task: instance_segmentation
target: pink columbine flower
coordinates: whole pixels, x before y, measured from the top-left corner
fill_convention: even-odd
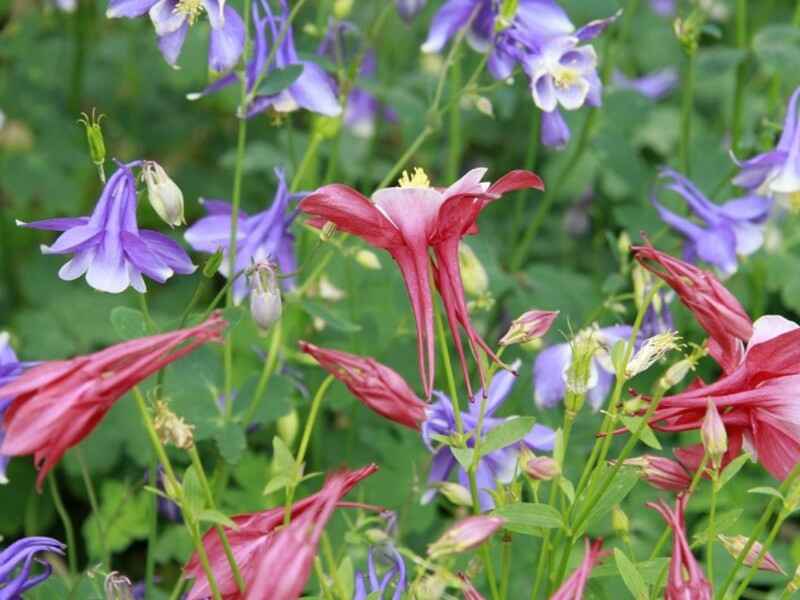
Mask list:
[[[468,391],[472,395],[465,355],[459,332],[459,326],[465,330],[473,355],[477,357],[479,348],[495,361],[499,360],[471,324],[465,299],[458,258],[459,241],[466,235],[477,233],[476,219],[483,209],[509,191],[527,188],[544,189],[541,179],[532,172],[519,170],[510,172],[492,185],[481,180],[487,169],[479,168],[469,172],[447,189],[432,188],[423,171],[417,170],[413,177],[403,176],[399,186],[376,190],[371,200],[348,186],[337,184],[324,186],[301,201],[299,209],[313,216],[311,224],[321,227],[327,222],[332,222],[341,230],[355,235],[372,245],[387,250],[398,264],[405,282],[416,321],[420,373],[426,397],[431,398],[435,366],[433,301],[429,280],[432,269],[435,286],[441,297],[463,370]],[[481,384],[485,387],[485,373],[482,365],[480,369]]]
[[[209,341],[221,341],[226,323],[218,312],[203,323],[194,327],[124,342],[95,353],[67,360],[45,362],[30,369],[13,382],[0,389],[0,397],[14,397],[4,416],[3,426],[6,433],[0,449],[0,455],[34,455],[34,462],[38,470],[37,485],[40,490],[46,475],[59,461],[65,452],[89,435],[118,399],[139,383],[169,364]]]
[[[549,330],[560,311],[552,311],[538,310],[534,309],[526,312],[512,322],[510,328],[500,341],[499,344],[503,346],[526,343],[543,337]]]
[[[317,360],[321,366],[347,386],[351,393],[370,409],[388,419],[415,430],[419,430],[422,422],[426,420],[426,405],[414,392],[397,372],[369,357],[363,357],[339,351],[324,349],[304,341],[299,341],[300,349]]]
[[[679,462],[663,457],[652,455],[644,455],[638,457],[625,460],[622,465],[640,468],[641,477],[655,488],[666,491],[681,492],[687,490],[690,486],[692,478],[685,468]]]
[[[665,594],[665,600],[709,600],[713,598],[711,586],[702,571],[691,552],[685,533],[685,523],[684,512],[689,497],[684,494],[677,497],[674,511],[662,500],[655,502],[648,503],[647,506],[659,512],[666,522],[673,530],[673,550]]]
[[[244,595],[240,594],[219,536],[214,529],[209,530],[202,539],[222,598],[243,598],[247,600],[261,600],[268,589],[270,600],[294,600],[300,596],[309,576],[321,533],[340,500],[360,481],[377,471],[378,467],[372,464],[355,471],[342,470],[328,476],[320,491],[292,505],[292,520],[288,527],[281,527],[284,520],[284,506],[259,512],[239,515],[232,518],[237,527],[224,529],[246,587]],[[194,583],[186,600],[204,600],[211,596],[211,590],[198,556],[195,552],[184,568],[185,576],[194,578]]]
[[[591,543],[587,537],[585,540],[585,555],[580,565],[551,597],[550,600],[578,600],[582,598],[585,587],[592,570],[602,559],[608,553],[602,551],[603,539],[597,539]]]
[[[734,559],[737,559],[744,550],[749,540],[748,537],[742,535],[730,536],[719,534],[718,538],[725,548]],[[762,556],[758,569],[787,575],[784,570],[771,554],[768,552]],[[750,550],[743,560],[744,565],[749,567],[755,564],[762,551],[763,547],[760,542],[755,541],[751,547]]]
[[[506,519],[497,516],[483,515],[474,515],[461,520],[444,532],[441,537],[428,547],[428,555],[433,559],[449,554],[463,552],[478,547],[486,541],[506,523]]]
[[[700,325],[710,336],[708,347],[709,353],[720,365],[725,373],[729,373],[737,367],[742,360],[744,347],[743,343],[750,339],[753,332],[751,320],[738,301],[713,274],[657,250],[650,245],[633,247],[634,256],[641,265],[665,281],[677,294],[681,300],[694,315]]]

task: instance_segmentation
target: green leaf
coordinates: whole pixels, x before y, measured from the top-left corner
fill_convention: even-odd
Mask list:
[[[171,561],[175,561],[182,563],[186,561],[193,552],[193,546],[191,538],[186,527],[179,525],[168,525],[164,531],[159,535],[155,550],[156,561],[160,563]]]
[[[573,485],[571,481],[562,475],[558,480],[559,487],[568,499],[570,504],[573,504],[575,500],[575,490]]]
[[[563,528],[563,523],[560,513],[552,507],[545,504],[523,503],[518,503],[497,507],[493,513],[508,520],[504,528],[513,532],[537,536],[542,535],[542,529]]]
[[[614,548],[615,561],[624,582],[626,586],[636,600],[648,600],[648,592],[647,585],[638,570],[635,564],[618,548]]]
[[[348,555],[341,562],[338,567],[336,581],[339,585],[338,591],[343,599],[350,600],[354,594],[354,567],[351,559]]]
[[[269,480],[262,493],[264,495],[269,495],[286,488],[290,484],[290,479],[285,475],[277,475]]]
[[[276,69],[270,72],[264,79],[260,85],[257,92],[260,95],[273,95],[278,93],[289,87],[299,78],[302,73],[304,68],[302,64],[294,64],[282,69]]]
[[[244,424],[248,426],[255,423],[265,425],[273,422],[290,412],[293,404],[291,399],[294,389],[289,378],[279,374],[273,374],[269,380],[260,399],[257,403],[255,412],[250,423]],[[256,392],[259,376],[253,374],[241,387],[235,398],[234,409],[240,420],[249,408]]]
[[[184,497],[184,509],[188,511],[193,515],[199,514],[205,507],[205,494],[200,480],[193,465],[190,465],[185,471],[182,484]]]
[[[630,432],[636,432],[643,424],[639,439],[648,446],[657,450],[661,450],[662,446],[655,435],[653,431],[648,424],[643,423],[643,417],[633,416],[621,416],[620,418]]]
[[[83,524],[82,531],[87,543],[88,554],[92,560],[101,557],[105,547],[111,552],[122,552],[136,540],[146,538],[149,531],[149,517],[153,499],[148,492],[134,493],[130,487],[115,480],[105,479],[100,490],[100,502],[98,514],[92,513]]]
[[[770,495],[778,498],[782,500],[784,499],[780,491],[773,487],[765,486],[758,486],[748,490],[748,493],[755,494]]]
[[[451,451],[461,466],[465,469],[469,469],[472,463],[474,452],[473,448],[459,448],[451,447]]]
[[[304,300],[299,304],[310,316],[320,318],[329,326],[333,329],[345,333],[354,333],[362,330],[361,326],[348,320],[322,303]]]
[[[221,456],[228,464],[235,465],[240,461],[243,453],[247,446],[247,442],[244,429],[240,424],[228,420],[215,434],[214,437]]]
[[[752,47],[755,55],[766,71],[771,73],[796,72],[800,67],[800,30],[789,24],[763,26],[753,38]]]
[[[519,441],[527,435],[533,427],[535,423],[535,418],[531,417],[515,417],[507,419],[504,423],[489,431],[480,444],[480,456],[484,456],[493,452],[511,445]]]
[[[110,320],[114,330],[121,340],[128,340],[146,336],[148,333],[145,317],[141,311],[124,306],[118,306],[111,310]]]
[[[211,509],[206,509],[199,512],[196,516],[199,521],[208,522],[224,526],[233,529],[237,529],[236,523],[220,511]]]
[[[622,467],[604,493],[593,505],[586,520],[575,534],[582,535],[588,527],[609,513],[615,505],[620,504],[633,488],[639,480],[639,472],[635,469]],[[598,483],[602,481],[611,473],[608,467],[598,470],[597,479]],[[584,497],[581,504],[585,504],[588,498]],[[590,484],[589,490],[593,489],[595,484]],[[582,514],[583,505],[577,514]]]
[[[737,474],[747,461],[751,458],[749,454],[745,452],[729,463],[723,470],[720,475],[718,482],[719,489],[720,489]]]
[[[670,558],[657,558],[652,560],[640,562],[636,566],[640,575],[648,585],[652,585],[656,583],[662,572],[669,563]],[[609,561],[606,562],[594,568],[589,578],[614,577],[619,576],[620,572],[616,564]]]
[[[715,521],[714,530],[716,534],[726,531],[734,527],[742,517],[743,509],[734,509],[720,514],[716,516]],[[706,544],[708,539],[708,522],[706,522],[706,526],[701,530],[695,533],[693,537],[693,546],[698,546]]]

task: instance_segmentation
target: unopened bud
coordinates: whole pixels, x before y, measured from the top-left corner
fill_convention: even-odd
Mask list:
[[[663,457],[651,455],[644,455],[639,457],[628,459],[623,462],[624,466],[639,468],[641,477],[654,487],[666,491],[682,492],[689,488],[692,479],[681,464],[673,460]]]
[[[565,383],[566,391],[576,396],[582,397],[590,389],[596,385],[598,377],[597,370],[593,363],[594,356],[601,350],[601,345],[598,331],[596,327],[590,327],[578,333],[570,343],[572,354],[572,359],[565,369],[563,376]]]
[[[390,538],[388,534],[382,529],[378,528],[371,528],[367,530],[366,529],[365,534],[369,542],[374,545],[386,543]]]
[[[321,241],[326,242],[330,240],[335,234],[337,229],[336,225],[333,222],[327,221],[320,231],[320,237]]]
[[[479,593],[465,573],[459,571],[458,575],[462,582],[462,589],[464,600],[484,600],[484,597]]]
[[[347,295],[345,291],[335,285],[325,274],[320,277],[316,291],[320,298],[332,302],[336,302],[344,299]]]
[[[105,578],[104,582],[105,600],[134,600],[133,589],[133,585],[129,578],[116,571],[111,571]]]
[[[90,158],[95,165],[100,166],[104,164],[106,157],[106,151],[103,134],[100,123],[104,115],[97,116],[93,108],[91,116],[86,113],[83,113],[79,122],[84,125],[89,148]]]
[[[451,527],[435,542],[428,547],[428,555],[433,559],[449,554],[463,552],[475,548],[487,540],[499,529],[505,524],[506,520],[502,517],[485,515],[476,515],[465,518]]]
[[[335,0],[333,5],[333,9],[334,17],[338,20],[344,20],[349,16],[353,6],[353,0]]]
[[[472,506],[472,500],[471,493],[465,487],[453,482],[444,482],[436,486],[441,493],[452,503],[459,506]]]
[[[559,476],[561,472],[561,470],[556,460],[551,457],[544,456],[535,457],[527,461],[524,468],[526,473],[533,479],[540,481],[549,481]]]
[[[152,207],[161,219],[171,227],[185,224],[184,211],[184,198],[181,190],[158,163],[152,161],[144,162],[143,175],[148,193],[148,199]]]
[[[697,361],[690,357],[687,357],[675,363],[669,367],[664,375],[659,379],[659,386],[665,391],[680,383],[690,371],[694,370]]]
[[[555,311],[532,310],[525,313],[513,321],[508,331],[498,343],[502,346],[506,346],[514,344],[523,344],[541,338],[548,332],[559,312]]]
[[[736,560],[742,554],[748,542],[748,538],[742,535],[730,536],[719,534],[718,538],[730,555]],[[766,552],[759,563],[758,569],[765,571],[775,572],[785,575],[785,572],[770,553]],[[763,548],[762,543],[754,542],[745,558],[743,560],[743,564],[749,567],[755,564],[757,559]]]
[[[630,251],[631,245],[631,240],[629,235],[627,231],[623,231],[620,235],[617,241],[617,247],[619,252],[621,256],[627,256]]]
[[[616,534],[623,538],[629,534],[630,528],[629,520],[627,516],[618,505],[615,505],[612,510],[612,526]]]
[[[281,317],[282,309],[281,293],[273,267],[265,260],[253,266],[248,275],[250,283],[250,312],[255,322],[262,332],[266,332]]]
[[[488,290],[489,280],[485,269],[480,261],[471,248],[463,242],[459,244],[459,262],[462,279],[465,291],[470,295],[475,297],[480,296]]]
[[[495,116],[492,103],[490,99],[483,96],[478,96],[475,100],[475,108],[481,113],[493,119]]]
[[[163,444],[171,444],[181,449],[190,449],[194,446],[193,437],[193,426],[186,423],[183,418],[179,417],[172,412],[164,401],[158,401],[156,404],[155,415],[153,423],[156,433]]]
[[[219,269],[224,258],[224,254],[222,249],[218,249],[208,258],[203,266],[202,272],[204,277],[211,279]]]
[[[707,410],[701,428],[701,438],[706,452],[710,457],[713,465],[715,469],[719,469],[721,465],[721,460],[728,448],[727,433],[723,422],[720,416],[714,400],[708,399]]]
[[[375,253],[365,249],[361,249],[356,252],[355,257],[356,262],[366,269],[373,270],[380,270],[382,267],[380,261]]]
[[[667,353],[680,347],[679,341],[681,337],[675,332],[669,331],[667,332],[658,334],[645,340],[626,366],[625,371],[625,378],[629,379],[647,370],[654,364],[663,358]]]
[[[296,410],[292,409],[290,412],[279,418],[278,418],[276,426],[279,437],[284,441],[287,446],[291,447],[296,437],[299,430],[299,416]]]

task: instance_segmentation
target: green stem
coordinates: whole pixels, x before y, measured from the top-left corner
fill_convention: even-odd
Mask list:
[[[747,73],[747,59],[743,58],[737,67],[734,92],[734,102],[731,129],[731,146],[734,153],[739,153],[742,130],[742,122],[744,102],[744,95]],[[747,20],[747,0],[736,0],[736,44],[738,49],[745,51],[748,45]]]
[[[713,590],[714,584],[713,551],[715,538],[716,505],[717,501],[719,474],[719,469],[715,466],[712,471],[712,484],[711,501],[709,513],[708,537],[707,541],[706,552],[707,576]]]
[[[530,171],[535,169],[540,142],[541,113],[535,105],[532,111],[531,128],[528,146],[524,164],[524,169]],[[524,223],[525,208],[529,200],[526,194],[519,194],[515,201],[513,226],[515,231],[512,239],[517,239],[521,234],[521,229]]]
[[[508,589],[510,580],[511,562],[511,534],[506,534],[506,537],[502,540],[501,553],[501,575],[500,598],[502,600],[506,600],[508,595]]]
[[[147,327],[150,332],[156,332],[158,328],[150,313],[147,298],[145,294],[138,294],[139,304],[145,320]]]
[[[307,172],[315,157],[320,145],[324,138],[321,134],[314,132],[311,136],[310,140],[300,164],[297,169],[297,171],[291,182],[290,191],[296,192],[303,181],[306,173]]]
[[[412,143],[390,169],[378,185],[377,189],[387,187],[396,177],[426,140],[435,130],[431,125],[426,125]]]
[[[251,423],[261,403],[261,399],[264,394],[267,384],[276,367],[278,351],[280,347],[282,338],[282,322],[279,320],[275,325],[273,331],[269,351],[257,384],[254,396],[243,417],[243,425],[246,427]]]
[[[155,551],[158,539],[158,496],[153,494],[151,500],[149,511],[147,550],[145,568],[145,578],[146,598],[154,597],[155,589],[154,583],[155,561]],[[150,469],[148,479],[151,485],[155,485],[158,477],[158,469],[156,461]]]
[[[80,469],[82,477],[87,493],[92,511],[95,518],[102,551],[102,562],[104,570],[110,570],[110,552],[107,544],[106,529],[101,516],[99,505],[88,469],[81,448],[77,446],[75,453]]]
[[[459,104],[455,104],[450,108],[449,115],[448,158],[446,173],[446,181],[455,181],[458,175],[458,170],[461,158],[462,135],[461,110]],[[462,65],[460,60],[456,60],[452,67],[450,75],[450,85],[453,95],[457,95],[462,85]]]
[[[793,18],[792,22],[795,27],[800,27],[800,1],[798,1],[797,4]]]
[[[48,481],[51,494],[56,511],[60,518],[65,531],[65,535],[67,542],[67,553],[70,576],[74,576],[78,573],[77,560],[77,549],[72,521],[64,505],[53,470],[47,476]]]
[[[212,595],[214,600],[223,600],[213,571],[211,568],[208,556],[200,535],[198,525],[190,515],[187,515],[187,524],[193,544],[198,553],[198,555],[203,571],[207,578]]]
[[[550,529],[546,529],[543,536],[540,548],[538,561],[534,583],[531,594],[531,600],[537,600],[539,591],[544,580],[545,566],[549,561],[553,551],[550,547]],[[557,502],[558,480],[554,479],[551,483],[548,504],[551,508],[555,508]]]
[[[695,51],[690,50],[687,56],[687,62],[684,74],[682,85],[683,92],[681,106],[680,129],[680,138],[679,153],[680,167],[684,175],[690,177],[690,156],[691,134],[692,115],[695,77],[696,55]]]

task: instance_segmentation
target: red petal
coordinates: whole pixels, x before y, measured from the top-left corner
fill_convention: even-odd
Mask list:
[[[488,193],[501,196],[507,192],[522,189],[530,189],[545,190],[544,183],[540,177],[531,171],[523,170],[512,170],[493,183],[488,190]]]

